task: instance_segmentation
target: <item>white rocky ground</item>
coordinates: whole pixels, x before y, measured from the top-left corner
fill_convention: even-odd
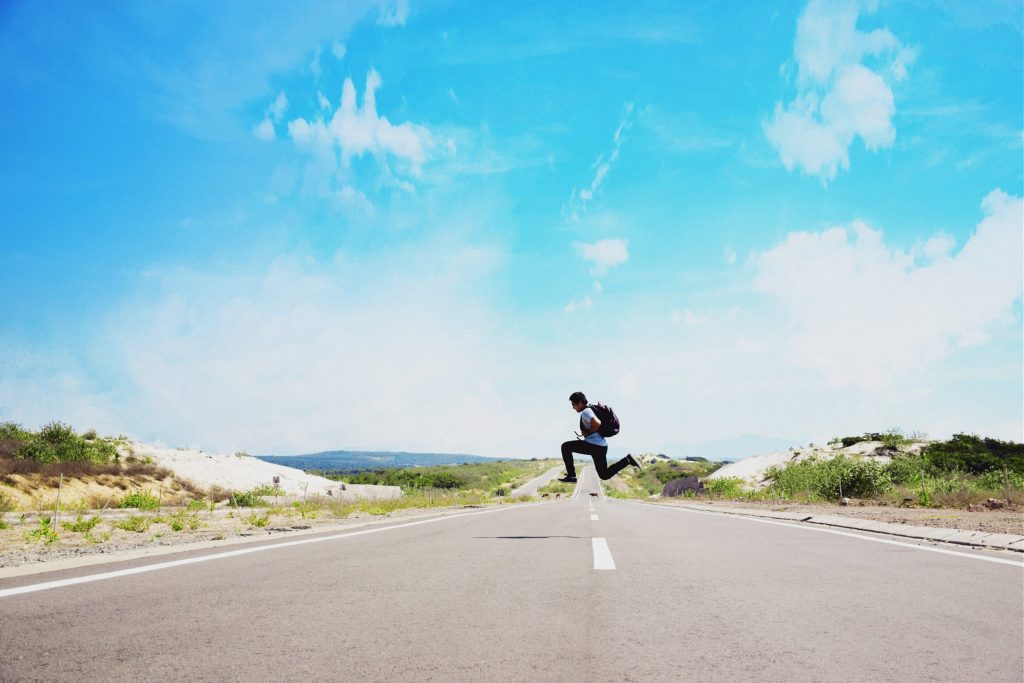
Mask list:
[[[743,479],[752,489],[759,490],[770,484],[765,478],[767,471],[774,466],[782,467],[788,464],[814,458],[826,460],[839,456],[856,457],[870,459],[882,464],[890,462],[895,451],[884,447],[881,441],[863,441],[844,448],[840,445],[831,445],[798,447],[749,457],[719,469],[706,478],[711,479],[733,477]],[[916,442],[900,447],[900,452],[917,453],[927,444],[923,442]]]
[[[251,456],[208,453],[200,450],[163,448],[136,442],[131,442],[119,449],[123,457],[133,457],[144,460],[149,459],[155,464],[173,471],[180,478],[187,479],[204,488],[218,487],[231,491],[248,491],[263,485],[278,486],[285,495],[326,495],[339,498],[389,498],[402,496],[399,487],[351,485],[309,474],[299,469],[267,462]]]

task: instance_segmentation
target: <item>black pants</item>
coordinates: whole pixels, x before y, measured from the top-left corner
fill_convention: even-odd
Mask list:
[[[561,451],[566,470],[567,476],[572,478],[576,477],[574,462],[572,453],[578,453],[593,456],[594,465],[600,479],[607,480],[629,465],[625,457],[609,467],[607,463],[607,447],[594,444],[581,440],[565,441],[561,446]]]

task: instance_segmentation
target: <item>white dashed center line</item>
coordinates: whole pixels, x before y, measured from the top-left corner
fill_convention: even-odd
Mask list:
[[[615,570],[615,564],[605,538],[592,538],[594,561],[594,570]]]
[[[590,517],[591,521],[598,521],[598,516],[595,514],[591,514]]]

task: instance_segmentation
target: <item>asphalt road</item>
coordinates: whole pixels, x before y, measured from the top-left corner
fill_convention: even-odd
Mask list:
[[[572,500],[481,510],[438,519],[388,523],[370,530],[255,544],[251,547],[201,551],[0,581],[0,678],[4,680],[401,680],[677,681],[682,680],[950,680],[1021,681],[1024,662],[1024,572],[1018,555],[962,551],[933,552],[909,543],[885,543],[869,535],[827,533],[789,525],[597,498],[583,492]],[[167,563],[170,559],[203,561],[29,592],[11,593],[52,581]],[[581,488],[599,491],[590,468],[581,478]]]

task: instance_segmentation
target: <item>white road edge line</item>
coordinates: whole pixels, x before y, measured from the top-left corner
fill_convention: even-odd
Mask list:
[[[520,509],[544,503],[507,506],[488,510],[460,513],[423,520],[321,537],[303,539],[188,558],[66,579],[44,582],[0,590],[0,599],[16,595],[143,573],[271,550],[322,542],[404,528],[467,516],[485,514],[514,509]]]
[[[615,564],[605,538],[601,537],[594,537],[592,541],[594,560],[594,570],[615,570]]]
[[[590,517],[591,521],[599,521],[598,518],[599,517],[595,514],[591,514]]]
[[[956,556],[971,559],[1011,565],[1020,568],[1024,568],[1024,563],[1005,559],[978,555],[972,555],[967,553],[881,538],[875,538],[855,533],[810,526],[806,526],[795,523],[763,519],[710,511],[694,510],[680,507],[656,505],[626,501],[621,501],[629,504],[701,514],[707,514],[787,527],[793,529],[833,534],[871,542],[893,545],[931,552]]]

